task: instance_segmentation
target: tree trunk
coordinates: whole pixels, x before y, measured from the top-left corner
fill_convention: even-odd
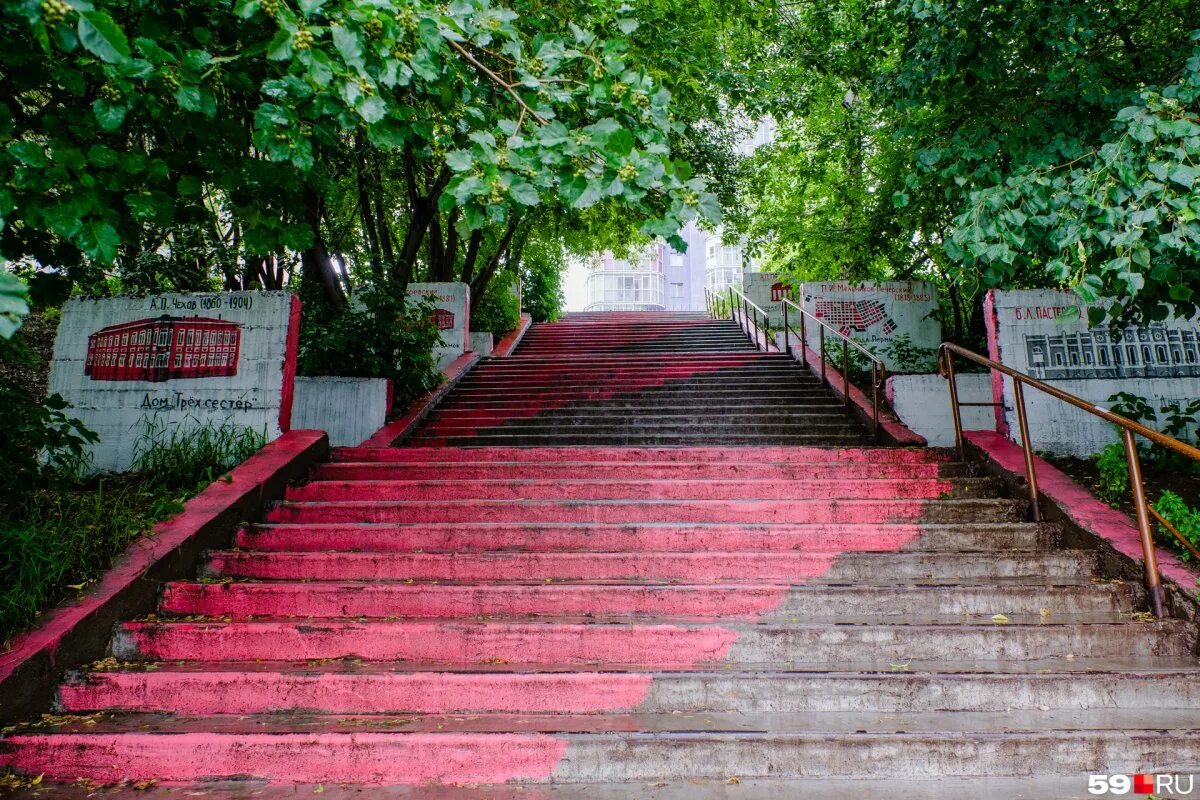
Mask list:
[[[311,189],[306,191],[305,206],[305,217],[313,236],[312,244],[301,253],[302,273],[305,283],[321,287],[324,301],[331,310],[340,311],[347,306],[345,291],[321,233],[321,223],[322,215],[320,197]]]

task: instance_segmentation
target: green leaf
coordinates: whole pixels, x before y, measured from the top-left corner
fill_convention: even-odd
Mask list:
[[[468,150],[455,150],[447,153],[445,159],[447,167],[452,171],[458,173],[467,171],[471,169],[474,163],[472,155]]]
[[[1169,179],[1181,185],[1190,190],[1196,188],[1197,183],[1200,178],[1200,169],[1180,163],[1172,166],[1169,172]]]
[[[536,187],[528,183],[523,182],[514,184],[510,187],[509,192],[514,201],[526,206],[533,206],[538,204],[540,197]]]
[[[341,25],[332,25],[330,29],[335,47],[349,66],[360,67],[364,65],[361,39],[355,32]]]
[[[6,272],[0,272],[0,338],[7,339],[11,337],[21,325],[22,318],[30,311],[27,300],[27,290],[25,284],[14,276]]]
[[[298,0],[297,5],[304,14],[311,15],[320,10],[325,4],[326,0]]]
[[[594,205],[603,197],[602,185],[600,181],[587,181],[586,187],[580,195],[571,203],[572,207],[579,209],[585,209]]]
[[[907,206],[909,202],[909,198],[907,194],[903,192],[895,192],[892,196],[892,203],[894,208],[902,208]]]
[[[386,114],[386,105],[382,98],[375,96],[371,96],[358,105],[357,110],[359,114],[368,124],[372,124],[381,121]]]
[[[97,10],[80,12],[77,30],[81,44],[88,50],[105,62],[117,64],[127,61],[130,57],[131,53],[128,41],[124,33],[108,14]]]
[[[103,264],[111,264],[115,259],[121,240],[119,234],[111,224],[102,220],[90,219],[81,222],[75,237],[75,242],[83,252],[91,258]]]

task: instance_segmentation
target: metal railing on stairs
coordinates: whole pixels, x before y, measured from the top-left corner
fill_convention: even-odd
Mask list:
[[[1200,559],[1200,552],[1185,539],[1180,531],[1147,502],[1139,454],[1134,436],[1141,436],[1161,446],[1200,462],[1200,449],[1094,404],[1070,393],[955,344],[943,343],[939,349],[939,365],[948,382],[955,433],[955,442],[960,458],[964,456],[964,436],[960,408],[970,406],[995,406],[999,403],[959,402],[954,360],[956,356],[1007,376],[1013,380],[1013,396],[1031,506],[1031,515],[1036,522],[1042,519],[1033,445],[1030,439],[1027,413],[1024,396],[1024,386],[1028,386],[1116,425],[1121,429],[1137,526],[1140,534],[1146,584],[1155,617],[1164,617],[1164,600],[1150,519],[1151,515],[1196,557]]]
[[[787,299],[782,299],[782,331],[784,336],[783,351],[789,352],[794,332],[789,318],[799,319],[799,359],[802,365],[813,370],[809,362],[807,333],[809,320],[817,326],[819,370],[814,370],[824,384],[835,387],[828,374],[827,365],[830,361],[826,340],[827,331],[841,342],[841,390],[844,406],[851,407],[850,382],[850,362],[852,349],[858,352],[870,364],[872,401],[872,434],[877,436],[880,428],[881,401],[882,387],[886,377],[886,369],[882,360],[861,344],[831,325]],[[767,339],[765,329],[770,325],[760,325],[759,318],[765,323],[769,323],[769,315],[740,292],[730,286],[728,300],[706,288],[705,294],[707,311],[713,318],[733,317],[735,309],[741,308],[744,320],[753,317],[756,335],[761,333],[765,348]],[[755,335],[756,348],[759,336]]]

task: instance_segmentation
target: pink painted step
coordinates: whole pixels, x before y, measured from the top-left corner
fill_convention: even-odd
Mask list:
[[[505,524],[443,524],[333,523],[268,525],[240,529],[234,545],[247,550],[412,552],[520,551],[553,551],[570,550],[604,552],[671,551],[790,551],[868,549],[896,550],[916,540],[926,527],[907,524],[885,525],[701,525]]]
[[[217,623],[187,622],[127,622],[118,629],[112,649],[119,657],[199,661],[262,660],[295,660],[356,657],[372,660],[411,660],[452,664],[484,664],[496,662],[527,664],[639,664],[678,667],[695,666],[722,660],[738,637],[738,631],[716,625],[621,625],[485,623],[417,621],[356,623],[337,620],[320,620],[307,622],[271,621]]]
[[[697,585],[441,585],[347,582],[294,583],[290,582],[216,584],[175,582],[166,586],[161,609],[170,614],[222,617],[270,616],[443,618],[533,614],[572,616],[599,615],[614,617],[622,615],[672,617],[699,620],[734,619],[751,620],[780,606],[790,589],[787,584]]]
[[[212,553],[207,569],[209,574],[277,580],[417,580],[426,581],[598,580],[654,579],[696,582],[729,580],[798,581],[825,573],[838,554],[834,552],[744,552],[526,553],[431,554],[427,553],[305,553],[232,551]]]
[[[269,511],[265,521],[292,523],[345,522],[530,522],[591,522],[616,523],[663,522],[695,522],[788,523],[802,520],[809,523],[913,523],[923,521],[943,521],[936,513],[939,500],[854,500],[689,500],[665,501],[661,500],[528,501],[478,500],[332,502],[284,504]],[[974,514],[984,515],[979,521],[1017,520],[1018,512],[1015,502],[958,500],[940,509],[962,520]]]
[[[60,688],[60,703],[67,713],[99,710],[156,712],[198,716],[218,714],[263,714],[280,710],[317,709],[326,714],[376,713],[380,714],[527,713],[557,713],[578,714],[632,711],[645,699],[653,677],[646,673],[578,672],[518,674],[430,672],[406,673],[360,668],[350,672],[282,672],[250,671],[234,668],[198,671],[176,669],[90,673],[85,681],[67,683]]]
[[[786,481],[828,479],[853,480],[896,478],[926,479],[939,477],[944,465],[938,463],[815,463],[811,464],[755,462],[741,463],[676,462],[667,464],[652,462],[588,462],[584,461],[548,462],[485,462],[479,463],[443,461],[420,463],[385,463],[355,462],[322,464],[312,471],[312,480],[453,480],[480,481],[567,478],[579,479],[674,480],[781,480]]]
[[[393,480],[317,481],[289,488],[286,499],[295,501],[386,500],[420,499],[436,500],[479,499],[542,500],[643,499],[666,500],[701,498],[710,499],[828,499],[935,498],[947,495],[966,482],[934,479],[816,480],[674,480],[670,479],[618,481],[613,479],[597,480],[551,479],[518,479],[487,481],[415,481]]]
[[[784,463],[804,465],[818,463],[914,463],[947,462],[952,458],[949,451],[910,448],[746,447],[712,447],[662,448],[616,447],[591,448],[585,447],[517,448],[491,447],[465,449],[457,448],[338,448],[334,450],[334,461],[395,463],[400,462],[535,462],[539,463],[571,461],[614,462],[618,463],[651,461],[668,464],[677,462],[736,463]]]

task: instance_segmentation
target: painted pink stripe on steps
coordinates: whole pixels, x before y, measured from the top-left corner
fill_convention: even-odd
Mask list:
[[[362,502],[287,504],[271,509],[266,516],[268,522],[411,522],[602,522],[611,523],[666,522],[709,522],[784,523],[800,520],[815,523],[837,522],[846,523],[916,522],[926,508],[923,501],[841,500],[787,501],[737,500],[688,501],[524,501],[463,500],[459,501]]]
[[[370,660],[404,660],[463,665],[502,661],[513,664],[641,664],[653,666],[688,667],[722,661],[738,637],[737,631],[716,626],[686,627],[671,625],[548,625],[412,622],[379,622],[364,624],[338,621],[300,622],[165,623],[125,622],[114,639],[114,654],[164,660],[222,661],[237,660],[297,660],[359,657]]]
[[[644,701],[652,681],[650,674],[620,673],[489,674],[429,673],[271,673],[247,671],[189,672],[133,672],[95,673],[86,682],[65,684],[60,690],[60,701],[66,712],[99,710],[157,712],[199,716],[214,714],[259,714],[303,708],[320,709],[322,713],[435,714],[487,713],[585,713],[633,711]]]
[[[534,614],[572,616],[593,615],[615,617],[628,614],[699,620],[753,620],[780,607],[788,595],[788,585],[698,586],[598,586],[554,585],[526,586],[366,584],[357,582],[293,583],[245,583],[215,584],[176,582],[166,586],[161,610],[171,614],[244,617],[253,616],[373,617],[452,618],[461,617]]]
[[[572,447],[516,448],[507,447],[451,448],[404,447],[394,448],[338,448],[334,450],[334,460],[383,463],[406,462],[554,462],[567,461],[642,462],[650,460],[664,463],[704,461],[710,463],[778,462],[803,464],[852,462],[863,463],[912,463],[945,462],[950,460],[950,452],[920,449],[890,448],[766,447],[757,446],[665,448],[614,447]]]
[[[894,464],[815,464],[707,463],[699,462],[664,465],[651,463],[612,463],[562,462],[554,463],[506,462],[484,463],[439,462],[426,464],[330,463],[313,468],[312,480],[455,480],[474,481],[551,479],[555,478],[648,480],[671,479],[721,480],[728,479],[755,480],[807,480],[828,478],[866,480],[892,478],[933,479],[939,476],[940,465],[936,463]]]
[[[193,782],[221,775],[255,778],[281,783],[319,783],[328,781],[332,770],[342,782],[372,785],[438,783],[501,783],[516,779],[545,780],[566,752],[567,741],[546,735],[502,734],[474,735],[412,733],[402,736],[365,732],[321,734],[296,733],[254,734],[183,733],[167,736],[137,733],[101,736],[85,734],[23,735],[10,738],[9,767],[30,775],[42,774],[49,780],[71,781],[82,775],[104,783],[153,778],[165,783]]]
[[[213,574],[272,580],[315,580],[319,581],[374,580],[468,581],[475,582],[527,580],[624,580],[632,578],[697,582],[745,579],[798,581],[826,573],[837,554],[827,552],[807,553],[722,553],[662,552],[620,553],[497,553],[479,554],[305,553],[234,551],[213,553],[207,568]]]
[[[622,481],[614,480],[536,479],[532,480],[458,481],[416,481],[394,480],[318,481],[288,488],[287,499],[294,501],[354,501],[419,499],[434,500],[452,499],[569,500],[612,499],[626,500],[755,499],[795,499],[812,500],[829,499],[936,498],[952,490],[953,482],[936,479],[816,480],[657,480]]]
[[[922,531],[919,525],[802,525],[798,526],[672,525],[634,525],[620,526],[590,525],[420,525],[332,523],[328,524],[262,526],[239,530],[234,544],[239,548],[260,550],[412,552],[417,550],[452,552],[520,550],[530,552],[581,550],[604,552],[675,551],[728,551],[897,550],[914,540]]]

